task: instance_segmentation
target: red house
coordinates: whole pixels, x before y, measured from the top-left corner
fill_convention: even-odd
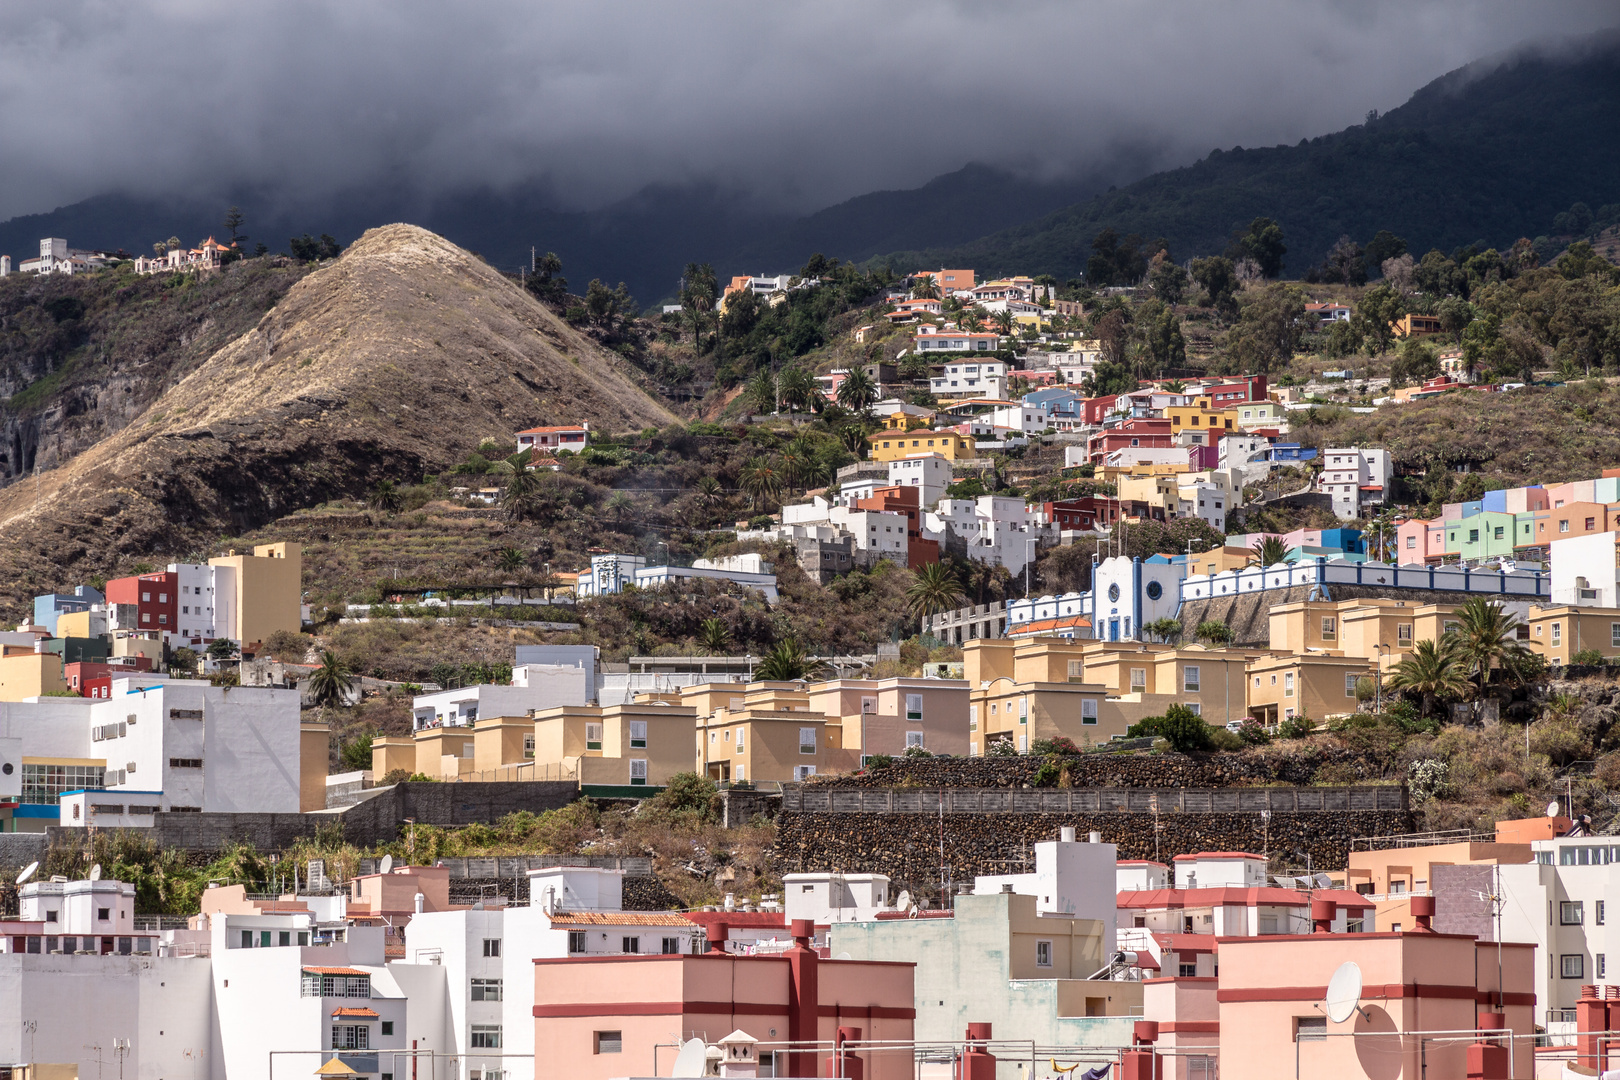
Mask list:
[[[1082,422],[1086,425],[1099,427],[1103,424],[1109,413],[1116,410],[1118,399],[1118,395],[1111,395],[1101,397],[1082,399],[1079,403],[1079,409]]]
[[[178,574],[166,571],[110,580],[106,584],[105,595],[108,605],[132,605],[137,609],[133,628],[143,631],[170,632],[177,630]]]
[[[1209,396],[1213,408],[1220,409],[1248,401],[1266,401],[1268,394],[1268,384],[1266,375],[1261,374],[1241,377],[1205,387],[1198,396]]]
[[[69,688],[84,697],[99,698],[110,697],[110,685],[113,677],[129,675],[153,670],[152,658],[144,656],[119,657],[117,663],[87,662],[77,662],[64,665],[64,678]]]
[[[1121,507],[1118,499],[1106,496],[1085,496],[1076,499],[1049,502],[1044,505],[1046,517],[1062,530],[1105,531],[1117,523],[1121,515]]]
[[[1158,448],[1172,448],[1175,444],[1170,420],[1165,418],[1136,418],[1125,420],[1116,427],[1099,432],[1091,437],[1088,443],[1088,454],[1092,464],[1100,464],[1106,455],[1116,449],[1135,447]]]

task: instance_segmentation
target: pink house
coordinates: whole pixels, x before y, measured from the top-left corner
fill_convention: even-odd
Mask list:
[[[1397,524],[1395,563],[1405,565],[1440,563],[1445,552],[1444,519],[1409,519]]]
[[[914,744],[937,754],[969,755],[969,687],[960,679],[899,677],[878,680],[834,679],[809,685],[810,709],[823,714],[828,724],[842,724],[842,747],[858,751],[861,758],[875,754],[899,756]]]
[[[809,945],[813,927],[808,920],[794,920],[791,930],[795,944],[783,954],[743,956],[721,952],[535,960],[534,1046],[546,1048],[548,1075],[590,1080],[666,1074],[673,1061],[671,1034],[705,1033],[712,1043],[725,1033],[741,1031],[753,1038],[764,1075],[809,1077],[830,1076],[827,1059],[835,1043],[843,1040],[909,1042],[915,1038],[914,963],[822,959]],[[898,1052],[858,1051],[867,1080],[911,1080],[914,1067],[910,1047]]]

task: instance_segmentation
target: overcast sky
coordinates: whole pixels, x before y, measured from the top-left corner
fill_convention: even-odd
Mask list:
[[[794,3],[547,3],[536,0],[5,0],[0,12],[0,218],[50,209],[107,191],[212,195],[248,184],[299,201],[357,185],[383,183],[431,193],[467,184],[502,185],[545,177],[571,206],[599,205],[649,183],[717,179],[782,207],[811,210],[872,189],[913,186],[974,160],[1049,174],[1097,166],[1121,146],[1150,151],[1159,166],[1195,161],[1211,148],[1291,142],[1358,122],[1368,109],[1392,109],[1423,83],[1472,60],[1532,40],[1563,40],[1620,22],[1613,1],[1561,3],[1335,0],[969,2],[816,0]]]

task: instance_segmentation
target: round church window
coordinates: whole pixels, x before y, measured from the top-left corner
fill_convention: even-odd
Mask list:
[[[1156,601],[1160,599],[1163,593],[1162,585],[1156,581],[1151,581],[1146,587],[1146,594],[1149,599]]]
[[[1111,602],[1118,602],[1120,595],[1120,589],[1118,583],[1111,583],[1108,589],[1108,597]]]

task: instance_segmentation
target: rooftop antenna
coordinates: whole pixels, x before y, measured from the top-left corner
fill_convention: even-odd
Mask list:
[[[19,874],[16,879],[16,884],[20,886],[29,881],[37,872],[39,868],[39,861],[34,861],[24,868]]]

